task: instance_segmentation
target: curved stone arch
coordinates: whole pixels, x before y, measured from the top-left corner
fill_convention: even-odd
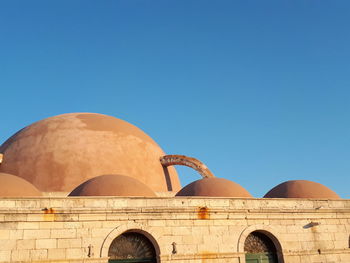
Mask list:
[[[274,229],[269,226],[261,224],[257,224],[259,225],[252,225],[245,228],[241,233],[238,240],[237,249],[238,252],[244,253],[244,247],[245,241],[249,234],[255,231],[260,232],[264,234],[271,239],[276,248],[278,260],[279,263],[284,263],[283,252],[283,248],[281,243],[281,239]],[[245,262],[245,257],[240,259],[243,261],[241,262]]]
[[[198,172],[204,178],[210,178],[215,177],[214,175],[204,163],[195,158],[182,155],[166,155],[161,157],[160,156],[160,161],[163,167],[166,167],[176,165],[181,165],[186,166],[192,168]]]
[[[121,235],[122,234],[128,232],[132,232],[141,234],[145,236],[152,244],[155,250],[157,259],[157,263],[159,263],[160,259],[161,251],[157,241],[155,240],[159,240],[159,237],[155,235],[150,233],[149,229],[141,224],[136,223],[132,224],[126,224],[115,227],[111,232],[110,231],[104,240],[101,246],[100,253],[100,257],[107,258],[108,258],[108,253],[110,246],[114,239]]]

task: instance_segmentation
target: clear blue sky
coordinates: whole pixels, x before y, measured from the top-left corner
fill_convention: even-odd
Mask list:
[[[0,89],[1,115],[0,144],[16,131],[33,122],[54,115],[70,112],[98,112],[121,118],[140,127],[156,140],[167,153],[193,156],[205,162],[216,176],[233,180],[246,188],[256,197],[261,197],[272,187],[286,180],[305,179],[323,183],[345,198],[350,198],[350,1],[281,0],[275,1],[205,1],[179,0],[153,1],[149,0],[97,1],[12,1],[0,1]],[[178,168],[183,185],[201,177],[187,168]]]

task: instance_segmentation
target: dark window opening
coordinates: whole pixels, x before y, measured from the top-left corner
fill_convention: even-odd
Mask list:
[[[244,248],[246,255],[246,263],[278,263],[277,251],[275,246],[272,240],[268,236],[260,232],[256,231],[249,234],[245,241]]]
[[[148,238],[141,234],[133,232],[126,232],[114,239],[110,246],[108,254],[109,258],[109,263],[140,263],[142,262],[157,263],[156,256],[156,252],[154,246]]]

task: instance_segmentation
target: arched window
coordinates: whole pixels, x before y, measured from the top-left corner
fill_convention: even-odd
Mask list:
[[[142,234],[135,232],[125,232],[113,240],[109,248],[108,254],[109,258],[109,263],[139,263],[144,262],[153,263],[157,263],[157,259],[156,251],[151,241],[147,237]]]
[[[258,231],[253,231],[255,232],[250,233],[246,239],[244,244],[244,248],[246,255],[246,263],[278,263],[277,251],[275,246],[272,240],[268,236],[263,233]]]

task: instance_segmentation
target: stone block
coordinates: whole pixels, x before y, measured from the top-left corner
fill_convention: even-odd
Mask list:
[[[178,226],[193,225],[193,220],[175,220],[171,219],[173,220],[167,220],[165,221],[166,225],[167,226],[174,227]],[[187,221],[189,222],[186,222]]]
[[[91,227],[106,228],[110,228],[112,229],[120,225],[120,223],[115,221],[105,221],[101,222],[94,222],[95,224],[95,226],[88,226]],[[97,225],[96,227],[96,223],[99,223],[98,227]],[[83,222],[86,223],[93,223],[91,222]],[[85,228],[85,223],[84,226]]]
[[[119,221],[124,220],[122,221],[129,220],[129,214],[127,213],[122,214],[118,213],[108,214],[110,213],[106,214],[106,220],[111,221]],[[96,222],[98,221],[93,221]],[[136,217],[135,219],[137,219]]]
[[[209,227],[203,226],[195,226],[197,227],[193,227],[191,230],[193,236],[208,236],[209,234]]]
[[[39,229],[40,227],[40,226],[39,222],[18,222],[18,229]]]
[[[28,239],[45,238],[49,238],[50,236],[50,230],[38,229],[36,230],[23,230],[23,235],[24,239]]]
[[[226,243],[224,242],[220,244],[219,247],[219,251],[217,252],[222,253],[229,253],[233,251],[236,251],[237,249],[235,245],[233,244],[235,243]]]
[[[58,249],[49,249],[48,252],[48,259],[57,260],[62,259],[66,259],[66,249],[60,248],[56,248]]]
[[[57,248],[57,240],[55,239],[37,239],[36,242],[36,248],[38,249],[42,249]]]
[[[35,239],[26,239],[24,240],[17,240],[16,244],[16,248],[17,250],[28,249],[30,250],[35,249]]]
[[[23,250],[12,250],[11,255],[11,261],[20,261],[29,262],[30,260],[30,250],[26,250],[22,249]]]
[[[85,257],[85,253],[83,248],[67,248],[66,251],[66,258],[69,259],[74,259],[83,258]]]
[[[332,236],[333,237],[334,236],[330,233],[322,232],[318,233],[314,233],[316,241],[317,240],[333,240]]]
[[[303,226],[299,225],[288,225],[288,227],[286,227],[286,232],[289,233],[301,233],[305,232],[305,228],[304,230]]]
[[[11,239],[23,239],[23,230],[10,230],[9,237]]]
[[[54,219],[55,221],[64,222],[75,221],[79,221],[79,216],[78,214],[62,213],[57,213],[59,214],[55,214],[55,218]]]
[[[0,200],[0,207],[3,208],[16,208],[16,201],[12,200]]]
[[[228,226],[209,226],[209,231],[210,235],[214,235],[218,234],[223,235],[227,233],[228,231]]]
[[[281,237],[284,239],[282,240],[289,241],[298,241],[300,240],[298,234],[295,234],[290,233],[286,234],[282,234]]]
[[[83,223],[81,222],[63,222],[63,227],[64,229],[69,228],[73,228],[77,229],[82,228]]]
[[[171,228],[169,227],[164,227],[158,226],[160,227],[150,227],[148,228],[151,233],[156,233],[158,237],[159,236],[166,235],[171,235],[173,233]]]
[[[92,199],[88,198],[90,199],[85,199],[84,202],[84,207],[93,208],[106,208],[108,203],[108,200],[104,199],[98,199],[90,198]]]
[[[349,247],[348,248],[349,244],[349,240],[334,240],[333,242],[336,250],[337,249],[348,249]]]
[[[209,201],[209,207],[228,207],[230,204],[230,200],[226,199],[212,199],[210,200]]]
[[[76,238],[83,238],[83,239],[87,238],[91,238],[91,229],[87,228],[83,228],[78,230],[77,229]]]
[[[53,221],[55,222],[39,222],[39,228],[42,229],[60,229],[64,228],[63,225],[66,222],[59,222]]]
[[[106,220],[108,221],[88,221],[82,222],[82,228],[101,228],[104,222],[107,226],[109,224],[106,222],[117,222],[115,221],[110,221]],[[120,225],[120,223],[115,223],[116,225]],[[108,229],[108,226],[107,227]]]
[[[307,262],[302,262],[300,258],[300,256],[285,256],[284,258],[285,262],[292,263],[305,263]]]
[[[191,235],[192,233],[192,228],[190,227],[175,227],[177,228],[172,228],[172,234],[175,235],[182,235],[180,236]]]
[[[16,240],[6,239],[1,239],[0,242],[0,250],[9,250],[16,249]]]
[[[46,249],[37,249],[35,250],[31,250],[30,252],[30,256],[31,260],[35,260],[35,261],[39,260],[43,260],[47,259],[48,254],[48,250]]]
[[[166,201],[167,199],[154,198],[154,199],[149,198],[151,199],[146,199],[147,206],[145,207],[167,207],[167,201]]]
[[[105,239],[103,238],[83,238],[85,239],[81,239],[81,245],[79,247],[87,248],[89,245],[93,245],[93,246],[98,248],[101,247],[101,246]]]
[[[177,244],[177,250],[179,254],[183,254],[185,255],[192,254],[196,254],[197,252],[197,245],[195,244]],[[169,246],[169,252],[171,253],[172,246]]]
[[[73,239],[58,239],[57,242],[57,247],[60,248],[81,248],[82,244],[82,240],[79,238],[75,238]]]
[[[310,251],[311,250],[316,250],[317,248],[317,247],[315,243],[310,241],[306,241],[304,242],[300,242],[301,246],[301,249],[304,250]]]
[[[182,242],[182,238],[184,237],[180,236],[176,236],[170,235],[169,236],[165,235],[166,236],[161,236],[159,239],[159,243],[162,244],[166,245],[167,246],[172,246],[170,245],[174,242],[177,244],[181,244]]]
[[[9,229],[7,230],[17,229],[18,227],[18,222],[2,222],[0,221],[1,222],[0,225],[0,229]]]
[[[77,234],[76,235],[77,230],[75,229],[52,229],[50,235],[50,237],[54,239],[59,238],[76,238]]]
[[[197,245],[197,249],[198,253],[204,252],[205,254],[216,253],[219,251],[219,245],[221,244],[216,243],[212,242],[214,243],[207,243],[199,244]]]
[[[5,214],[4,219],[5,223],[7,221],[12,222],[27,221],[27,214],[14,213],[12,214]]]
[[[0,252],[0,262],[10,262],[11,258],[11,250],[7,250],[1,249]]]
[[[0,240],[3,239],[9,239],[10,235],[10,230],[6,229],[0,229]]]
[[[40,206],[40,200],[28,199],[19,199],[15,201],[16,203],[16,207],[28,208],[32,209],[39,208]]]
[[[298,241],[285,241],[283,242],[284,248],[287,251],[297,251],[301,250],[301,243]]]
[[[130,198],[127,202],[127,206],[125,207],[137,207],[141,208],[146,207],[147,202],[146,199],[136,199],[132,200]]]
[[[27,217],[26,220],[22,220],[22,221],[35,222],[45,221],[47,216],[43,213],[30,213],[26,215],[28,216]],[[54,215],[50,215],[48,216],[52,216]]]
[[[185,245],[190,244],[197,244],[197,237],[196,237],[192,235],[186,235],[182,236],[182,241],[181,243]],[[198,242],[201,243],[203,242]]]
[[[164,227],[166,224],[165,220],[149,220],[148,223],[149,226],[160,226]]]
[[[216,244],[221,245],[223,242],[222,236],[219,234],[217,235],[211,235],[203,238],[203,244],[208,244],[206,245],[211,246],[212,244]]]
[[[79,221],[102,221],[106,220],[106,214],[102,213],[100,214],[79,214]]]
[[[122,208],[131,207],[129,206],[128,205],[128,199],[111,199],[107,201],[108,207],[115,208]]]
[[[91,229],[91,237],[106,237],[107,235],[111,230],[111,228],[97,228],[95,229]]]

